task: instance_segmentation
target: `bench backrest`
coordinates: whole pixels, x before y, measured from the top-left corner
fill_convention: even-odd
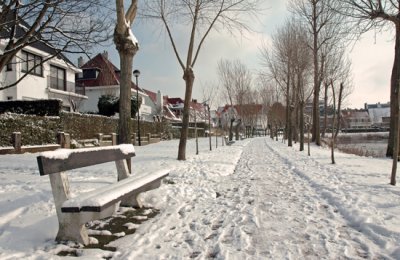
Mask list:
[[[117,146],[94,148],[89,148],[72,150],[68,149],[61,149],[49,152],[45,152],[38,156],[37,159],[40,175],[46,175],[84,167],[114,161],[120,161],[135,156],[135,151],[133,145],[129,144],[123,144]]]

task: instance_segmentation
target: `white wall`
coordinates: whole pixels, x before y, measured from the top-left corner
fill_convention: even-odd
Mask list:
[[[100,96],[105,95],[113,95],[119,97],[120,89],[119,85],[115,85],[111,86],[87,87],[85,89],[85,95],[89,98],[83,102],[79,109],[80,112],[93,112],[98,113],[98,106],[97,106]],[[152,114],[153,109],[152,106],[153,103],[149,97],[140,92],[138,93],[142,98],[142,104],[140,110],[140,116],[144,118],[142,119],[148,121],[153,121]],[[132,95],[136,96],[136,92],[133,90]]]
[[[108,94],[111,95],[119,96],[119,85],[113,85],[115,86],[110,86],[90,87],[86,87],[85,90],[85,94],[88,98],[87,100],[83,101],[81,106],[79,109],[80,112],[93,112],[97,113],[98,112],[98,108],[97,106],[100,96]]]

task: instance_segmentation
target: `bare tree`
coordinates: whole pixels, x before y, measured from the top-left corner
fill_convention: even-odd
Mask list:
[[[137,0],[132,0],[129,8],[125,11],[124,0],[116,0],[117,21],[114,32],[114,42],[120,57],[120,66],[121,70],[120,83],[119,116],[118,135],[119,143],[131,143],[130,129],[131,115],[132,67],[133,58],[139,48],[138,42],[132,32],[131,27],[137,13]]]
[[[400,150],[399,148],[399,107],[400,61],[400,5],[398,1],[386,0],[344,0],[343,2],[344,6],[338,11],[349,17],[354,19],[358,33],[362,33],[374,28],[381,29],[388,27],[395,30],[395,45],[394,62],[392,70],[391,79],[390,96],[391,112],[390,131],[387,151],[386,155],[394,158],[393,163],[391,181],[392,186],[396,184],[396,180],[397,158]]]
[[[298,134],[300,143],[300,151],[304,151],[304,129],[306,128],[305,111],[305,106],[309,99],[312,94],[311,79],[312,62],[310,52],[311,52],[307,44],[309,40],[305,31],[304,27],[300,26],[296,26],[295,29],[296,37],[295,39],[296,45],[294,53],[294,60],[293,64],[294,68],[293,70],[294,74],[294,81],[296,85],[295,90],[297,108],[296,111],[296,116],[298,116],[298,121],[296,124],[299,130]]]
[[[213,107],[216,103],[216,98],[219,90],[219,86],[217,83],[211,82],[206,82],[205,84],[201,84],[202,96],[204,103],[208,103],[207,104],[209,108]],[[215,127],[215,135],[216,149],[218,146],[218,132],[217,134],[218,127]],[[209,114],[208,116],[211,122],[211,116],[211,115]],[[211,149],[211,139],[210,140],[210,151]],[[210,136],[209,137],[211,138],[211,131],[209,132]],[[211,123],[210,124],[210,130],[211,128]]]
[[[182,127],[179,145],[178,160],[186,160],[186,146],[189,122],[189,103],[192,96],[193,86],[195,75],[193,69],[199,57],[201,50],[206,39],[212,30],[227,30],[232,34],[250,29],[245,22],[244,16],[253,15],[257,14],[260,0],[180,0],[176,1],[154,0],[149,0],[144,3],[145,16],[149,18],[158,19],[166,30],[174,52],[180,66],[183,72],[183,78],[185,82],[185,94]],[[173,32],[172,23],[184,25],[190,27],[188,48],[186,55],[186,62],[182,58],[182,52],[179,51],[176,38]]]
[[[333,81],[331,81],[330,84],[332,92],[333,106],[332,130],[331,141],[331,164],[335,164],[334,150],[336,145],[337,136],[339,132],[340,122],[340,112],[342,101],[342,95],[344,87],[344,83],[340,83],[339,93],[338,95],[338,99],[336,99],[336,93]],[[336,104],[336,100],[337,102],[337,107]]]
[[[290,4],[290,9],[304,21],[308,29],[312,39],[312,43],[310,45],[311,51],[312,49],[314,80],[313,107],[312,139],[317,145],[321,145],[320,136],[320,112],[319,107],[320,95],[320,91],[323,80],[325,62],[324,57],[323,48],[334,43],[340,42],[343,38],[343,34],[345,33],[344,27],[341,23],[341,18],[339,13],[334,11],[341,2],[337,0],[291,0]]]
[[[298,108],[299,91],[300,85],[304,81],[303,77],[306,75],[305,70],[307,69],[308,57],[306,47],[307,49],[307,39],[303,29],[298,25],[297,21],[290,19],[272,36],[272,45],[269,49],[266,45],[261,48],[261,55],[264,62],[264,65],[267,69],[271,79],[275,81],[281,88],[286,99],[286,113],[285,136],[288,140],[288,146],[292,146],[293,137],[295,132],[293,129],[297,129],[297,124],[293,121],[298,121],[299,117]],[[304,50],[306,51],[306,55],[304,55]]]
[[[1,1],[0,10],[0,36],[1,40],[0,71],[7,65],[18,61],[14,58],[20,50],[27,46],[40,44],[46,47],[51,46],[48,57],[44,57],[41,63],[35,62],[35,66],[31,70],[54,57],[69,54],[87,54],[93,46],[103,43],[110,39],[112,19],[109,14],[112,10],[107,7],[109,1],[101,0],[91,0],[87,1],[73,0],[65,1],[67,0],[44,1],[40,0],[24,1]],[[30,71],[21,75],[18,81],[10,84],[0,86],[0,91],[14,86],[20,82]]]
[[[248,115],[252,113],[245,109],[249,107],[245,105],[252,103],[251,102],[251,93],[252,76],[250,72],[246,66],[239,60],[229,61],[231,60],[223,60],[223,59],[218,62],[218,71],[222,87],[221,90],[223,96],[224,96],[232,109],[236,105],[238,115],[242,123],[252,125],[251,121],[252,117]],[[236,118],[230,118],[229,135],[229,140],[232,140],[233,136],[233,124]]]
[[[271,135],[272,139],[275,135],[277,141],[278,139],[278,134],[280,129],[283,125],[286,119],[285,120],[286,114],[286,109],[281,103],[277,102],[274,102],[268,111],[268,117],[270,122],[271,128]]]

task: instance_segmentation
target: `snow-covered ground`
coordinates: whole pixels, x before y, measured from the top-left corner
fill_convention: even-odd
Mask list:
[[[208,139],[200,139],[200,154],[195,156],[193,139],[188,142],[187,161],[176,161],[178,141],[174,140],[136,148],[137,155],[133,160],[133,171],[139,173],[164,168],[171,168],[170,175],[160,188],[146,193],[142,198],[146,205],[160,210],[159,214],[137,226],[135,234],[123,236],[110,244],[118,249],[114,252],[92,249],[85,249],[76,251],[82,258],[99,259],[106,256],[116,259],[287,259],[400,259],[400,187],[388,185],[392,160],[370,158],[340,153],[336,153],[336,165],[330,165],[330,150],[312,146],[310,158],[306,153],[267,138],[255,138],[236,142],[233,146],[214,147],[212,152],[208,151]],[[58,225],[48,177],[39,176],[36,163],[36,154],[0,156],[0,259],[58,259],[57,253],[70,247],[54,243]],[[116,177],[114,164],[107,164],[80,169],[70,174],[72,191],[88,191],[114,181]]]

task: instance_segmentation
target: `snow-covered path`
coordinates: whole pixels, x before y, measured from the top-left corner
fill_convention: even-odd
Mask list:
[[[243,154],[251,158],[242,158],[241,161],[248,160],[245,164],[241,163],[243,171],[258,173],[251,192],[257,198],[255,205],[258,231],[253,238],[253,244],[260,257],[287,259],[302,257],[310,259],[318,259],[329,258],[333,255],[352,258],[363,257],[368,257],[368,253],[363,250],[361,245],[353,240],[349,235],[350,230],[335,206],[330,204],[317,190],[313,188],[312,184],[296,163],[291,163],[286,156],[282,156],[279,150],[275,149],[267,142],[254,142],[248,147],[254,151]],[[264,239],[267,235],[271,239]],[[303,170],[310,171],[308,167]],[[309,159],[304,158],[307,162]]]
[[[187,161],[176,161],[177,140],[137,148],[137,157],[133,158],[134,171],[143,172],[163,168],[171,168],[170,176],[160,188],[143,195],[145,205],[160,209],[160,213],[154,218],[149,219],[138,226],[134,234],[117,239],[109,245],[117,248],[116,252],[83,249],[76,253],[83,258],[100,259],[107,256],[117,259],[283,259],[400,259],[400,191],[398,186],[394,187],[387,184],[391,160],[360,157],[336,152],[337,165],[330,165],[330,151],[319,147],[312,147],[311,155],[267,138],[253,138],[208,151],[208,139],[201,140],[200,155],[194,155],[194,141],[189,139]],[[0,156],[0,206],[0,259],[22,258],[35,259],[58,258],[57,253],[69,247],[55,244],[53,240],[57,231],[57,223],[48,179],[37,176],[36,154]],[[73,184],[87,191],[115,180],[113,163],[77,171]]]
[[[210,178],[212,169],[210,162],[212,157],[204,157],[200,160],[190,160],[190,171],[186,165],[179,170],[196,173],[205,173],[199,177],[208,179],[206,184],[208,197],[204,197],[205,192],[193,193],[177,210],[179,222],[172,212],[166,208],[166,215],[170,216],[171,222],[164,219],[163,223],[174,223],[170,225],[160,225],[155,240],[150,243],[148,249],[143,249],[144,243],[137,245],[142,249],[135,253],[130,252],[122,255],[122,258],[129,256],[133,258],[141,257],[157,259],[160,255],[155,255],[153,245],[157,243],[162,258],[173,259],[187,258],[248,259],[334,259],[342,258],[357,259],[398,259],[400,234],[374,222],[388,220],[393,217],[391,212],[386,213],[368,201],[368,196],[356,183],[349,184],[350,168],[329,164],[329,150],[319,149],[316,156],[307,157],[307,154],[268,139],[254,139],[242,145],[242,151],[232,174],[221,176],[216,179]],[[343,164],[349,163],[359,157],[343,154],[337,154],[339,160]],[[384,193],[386,186],[371,186]],[[375,160],[376,165],[382,168],[382,160]],[[365,185],[358,177],[353,180],[361,183],[361,188]],[[366,214],[365,210],[374,211],[377,215]],[[361,172],[361,176],[370,175],[370,172]],[[133,239],[146,240],[138,236]],[[388,200],[398,197],[395,191],[394,196]],[[199,179],[200,186],[205,183]]]

